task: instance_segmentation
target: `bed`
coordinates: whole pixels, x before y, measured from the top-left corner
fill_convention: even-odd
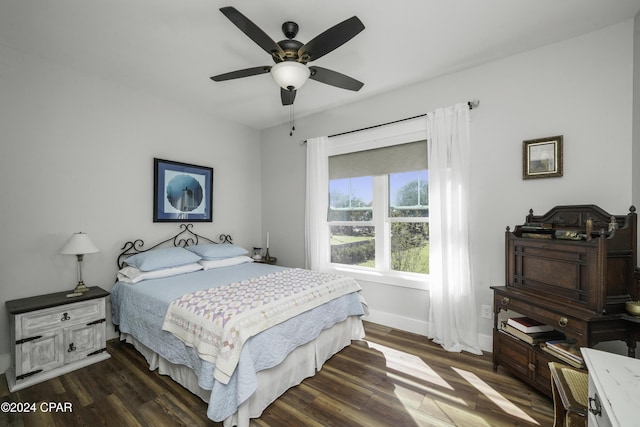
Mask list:
[[[193,232],[191,224],[182,224],[179,234],[146,249],[141,239],[127,242],[118,258],[118,279],[111,291],[112,320],[121,339],[131,344],[145,357],[151,370],[167,375],[207,403],[207,417],[226,426],[248,426],[250,419],[259,417],[264,409],[288,389],[319,371],[326,360],[349,344],[365,337],[361,318],[366,312],[366,305],[359,292],[360,287],[355,280],[341,276],[253,262],[245,249],[235,246],[228,235],[221,235],[218,243]]]

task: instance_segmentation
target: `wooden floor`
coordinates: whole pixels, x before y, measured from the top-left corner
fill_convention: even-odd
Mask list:
[[[365,322],[366,340],[355,342],[330,359],[318,374],[289,390],[268,408],[259,419],[253,420],[252,426],[473,426],[552,426],[553,405],[550,399],[502,371],[493,372],[490,354],[480,357],[467,354],[448,353],[420,336]],[[207,419],[205,403],[166,377],[149,371],[144,358],[129,345],[112,340],[107,346],[112,358],[14,393],[8,392],[4,375],[0,377],[0,402],[36,403],[37,412],[20,414],[0,412],[0,426],[222,426]],[[51,411],[41,411],[41,401],[63,404]],[[59,412],[68,401],[73,412]]]

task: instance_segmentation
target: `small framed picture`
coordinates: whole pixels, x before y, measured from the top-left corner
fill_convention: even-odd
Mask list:
[[[154,158],[154,185],[153,222],[212,222],[212,200],[213,172],[212,168]]]
[[[543,178],[554,177],[561,177],[563,174],[563,135],[523,141],[523,179]]]

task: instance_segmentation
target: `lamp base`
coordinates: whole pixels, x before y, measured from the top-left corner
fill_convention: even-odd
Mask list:
[[[73,292],[75,295],[76,293],[81,295],[89,291],[89,290],[88,286],[87,288],[83,281],[79,281]]]

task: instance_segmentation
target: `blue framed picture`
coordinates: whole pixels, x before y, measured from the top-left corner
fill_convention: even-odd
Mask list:
[[[153,222],[212,222],[213,168],[154,158],[154,203]]]

